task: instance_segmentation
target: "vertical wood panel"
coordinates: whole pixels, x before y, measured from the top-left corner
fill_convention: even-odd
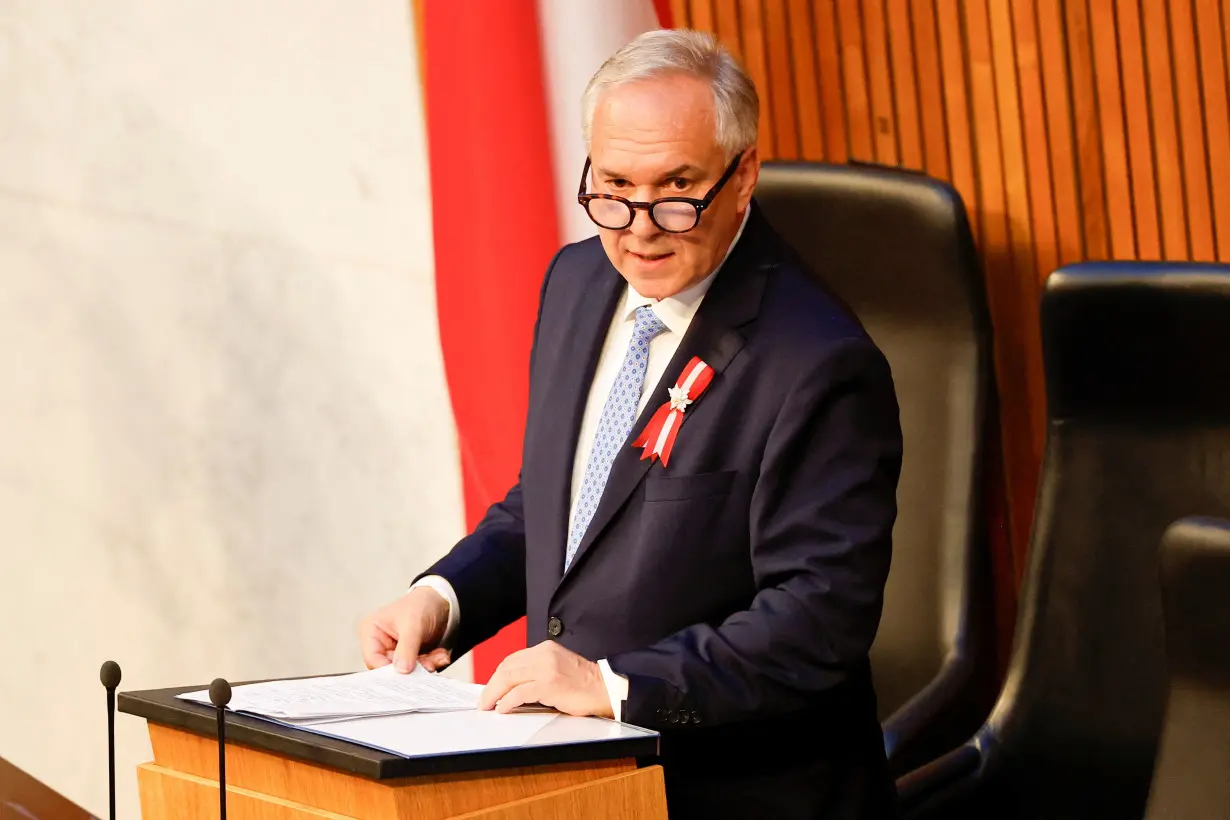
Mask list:
[[[1156,174],[1157,195],[1161,221],[1162,258],[1169,260],[1187,259],[1190,253],[1180,147],[1178,137],[1178,119],[1175,101],[1167,9],[1168,0],[1142,0],[1142,22],[1145,36],[1146,74],[1148,83]]]
[[[744,60],[744,32],[740,30],[739,9],[739,0],[711,0],[713,7],[713,15],[717,34],[738,59]]]
[[[793,109],[783,105],[780,110],[788,117],[791,113],[797,115],[800,157],[812,159],[828,159],[829,155],[825,150],[822,120],[823,103],[817,74],[816,47],[819,41],[816,33],[813,29],[809,0],[791,0],[786,11],[792,62],[794,96]]]
[[[1157,184],[1153,163],[1153,146],[1149,111],[1144,47],[1140,19],[1140,10],[1135,1],[1115,4],[1119,51],[1119,63],[1122,73],[1123,108],[1126,131],[1133,202],[1136,243],[1135,255],[1142,258],[1157,259],[1161,257],[1160,225],[1156,193]]]
[[[854,160],[872,162],[875,158],[871,112],[861,17],[861,0],[835,0],[845,106],[849,157]]]
[[[1045,412],[1036,308],[1039,285],[1054,267],[1088,258],[1230,259],[1230,0],[671,0],[677,23],[717,32],[742,56],[765,101],[765,154],[831,161],[875,161],[915,168],[952,183],[965,201],[983,262],[995,331],[1003,448],[1003,473],[1008,491],[1012,562],[1021,569],[1033,507]]]
[[[1172,0],[1168,4],[1173,52],[1175,96],[1177,101],[1182,165],[1187,208],[1188,233],[1192,258],[1201,261],[1214,261],[1216,257],[1211,215],[1210,188],[1204,132],[1204,116],[1199,65],[1190,0]]]
[[[1208,151],[1208,176],[1212,183],[1214,233],[1217,256],[1221,261],[1230,262],[1230,110],[1230,68],[1227,64],[1226,43],[1222,36],[1226,22],[1218,0],[1196,0],[1196,28],[1198,35]]]
[[[1110,254],[1107,225],[1101,134],[1098,113],[1088,8],[1084,0],[1063,0],[1068,34],[1067,45],[1077,151],[1077,180],[1079,185],[1085,256],[1089,259],[1107,259]]]
[[[764,23],[761,0],[744,0],[740,4],[742,23],[745,67],[761,92],[759,124],[762,157],[776,158],[778,137],[773,130],[773,111],[776,104],[773,95],[774,88],[769,80]],[[782,104],[791,105],[788,97]]]
[[[912,26],[918,93],[918,104],[924,152],[924,168],[928,174],[943,180],[950,179],[947,126],[945,120],[946,105],[944,96],[939,39],[936,27],[936,12],[933,0],[911,0],[910,15]]]
[[[893,84],[889,62],[889,46],[884,11],[883,0],[863,0],[861,9],[868,81],[871,99],[871,120],[876,162],[886,165],[896,165],[898,161],[897,134]]]
[[[1032,288],[1022,297],[1035,304],[1040,290],[1036,287],[1059,265],[1059,252],[1055,221],[1055,198],[1052,186],[1048,121],[1040,61],[1040,45],[1035,0],[1016,0],[1012,4],[1012,26],[1016,43],[1016,54],[1022,135],[1024,148],[1035,266],[1035,281]],[[1036,324],[1035,317],[1030,317],[1032,324]]]
[[[1223,27],[1223,53],[1225,62],[1224,66],[1223,77],[1227,84],[1227,95],[1230,99],[1230,0],[1221,0],[1221,11]],[[1230,247],[1221,248],[1222,261],[1230,262]]]
[[[1002,122],[1005,172],[1017,285],[1015,322],[1021,326],[1019,354],[1025,381],[1023,407],[1013,423],[1031,443],[1024,465],[1017,465],[1018,473],[1032,481],[1045,446],[1045,428],[1033,417],[1046,400],[1038,309],[1041,286],[1046,276],[1058,266],[1058,250],[1055,230],[1046,115],[1038,57],[1039,51],[1034,0],[1012,0],[1011,5],[994,0],[991,4],[992,37]],[[1023,538],[1027,538],[1031,517],[1011,519]],[[1024,549],[1016,557],[1023,572]]]
[[[997,266],[987,273],[992,276],[991,291],[998,293],[1002,279],[1010,278],[1011,250],[1007,225],[1007,207],[1004,188],[998,112],[986,4],[988,0],[960,0],[963,17],[962,24],[966,37],[965,45],[968,56],[967,77],[970,99],[970,110],[974,141],[977,147],[975,152],[977,181],[982,215],[981,247],[1005,257],[1004,271]]]
[[[902,166],[920,170],[924,168],[924,147],[919,116],[919,90],[916,80],[915,59],[910,10],[910,0],[886,0],[887,26],[892,74],[891,82],[895,97],[896,124],[899,159]]]
[[[1010,225],[1009,201],[1005,183],[1001,125],[988,5],[988,0],[961,0],[969,61],[968,72],[977,160],[976,169],[982,216],[980,241],[987,279],[987,295],[992,316],[1013,317],[999,327],[996,359],[1001,400],[1001,423],[1008,428],[1018,430],[1018,435],[1003,440],[1005,471],[1024,484],[1028,474],[1036,470],[1033,452],[1036,433],[1026,422],[1029,407],[1025,328],[1017,316],[1020,309],[1018,285],[1022,276],[1032,278],[1032,266],[1020,258],[1019,237],[1014,237]],[[1014,537],[1027,539],[1029,522],[1010,510],[1009,521]],[[1014,567],[1020,573],[1023,556],[1014,555]]]
[[[1057,266],[1083,259],[1084,253],[1081,206],[1076,165],[1073,115],[1067,68],[1067,46],[1062,6],[1065,0],[1037,0],[1036,15],[1041,70],[1043,83],[1050,170],[1050,195],[1054,213],[1057,248]]]
[[[720,34],[716,24],[716,18],[713,4],[715,0],[689,0],[689,7],[690,25],[696,29]],[[737,53],[739,47],[738,42],[734,42],[723,37],[723,43]]]
[[[814,30],[816,39],[816,54],[825,149],[824,155],[809,159],[827,159],[834,162],[845,162],[850,156],[843,74],[843,55],[837,21],[836,7],[833,2],[813,3]]]
[[[783,159],[797,159],[799,155],[799,119],[793,85],[792,58],[792,43],[789,35],[786,5],[780,0],[769,0],[763,4],[764,18],[765,43],[772,45],[766,49],[771,103],[772,128],[776,157]],[[814,96],[809,107],[815,111]]]
[[[1091,30],[1101,35],[1092,38],[1097,107],[1102,138],[1101,151],[1104,171],[1111,254],[1113,258],[1126,259],[1136,258],[1135,234],[1133,224],[1132,192],[1128,166],[1124,118],[1114,4],[1116,0],[1090,0],[1089,21]]]
[[[1021,318],[1033,323],[1035,316],[1031,308],[1038,292],[1034,279],[1035,263],[1034,228],[1030,205],[1030,184],[1028,176],[1021,105],[1023,94],[1019,81],[1021,75],[1011,10],[1008,3],[1001,0],[990,0],[987,7],[997,110],[999,114],[999,129],[1010,242],[1015,269],[1021,273],[1018,277],[1019,299],[1023,300],[1027,315]],[[1012,0],[1012,5],[1028,14],[1032,6],[1032,0]],[[1040,147],[1044,161],[1045,144]]]
[[[692,4],[689,0],[671,0],[670,5],[673,23],[676,28],[701,28],[693,23],[690,12]]]
[[[962,34],[960,4],[964,0],[936,0],[936,8],[942,71],[942,81],[946,106],[945,110],[952,184],[961,194],[970,212],[971,225],[975,236],[980,236],[984,206],[979,192],[974,170],[974,148],[966,68],[966,51]]]

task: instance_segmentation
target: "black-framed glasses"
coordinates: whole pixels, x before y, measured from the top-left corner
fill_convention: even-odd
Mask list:
[[[666,197],[647,202],[634,202],[612,194],[586,193],[586,184],[591,161],[587,156],[583,170],[577,200],[585,209],[591,220],[600,227],[613,230],[624,230],[633,224],[636,210],[645,210],[656,227],[663,231],[671,233],[683,233],[694,229],[699,223],[702,214],[711,204],[734,173],[743,157],[741,152],[732,161],[719,180],[702,199],[682,197]]]

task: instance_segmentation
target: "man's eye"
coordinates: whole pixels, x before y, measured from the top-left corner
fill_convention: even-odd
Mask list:
[[[673,179],[668,183],[670,187],[677,191],[684,191],[688,189],[691,184],[690,180],[680,177],[678,177]]]
[[[614,188],[621,188],[625,187],[629,184],[627,180],[623,179],[613,179],[608,181],[608,186]]]

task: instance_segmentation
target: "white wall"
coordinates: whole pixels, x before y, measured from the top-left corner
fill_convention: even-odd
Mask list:
[[[101,816],[106,812],[105,711],[97,667],[109,657],[122,663],[125,689],[361,669],[353,627],[367,610],[401,592],[411,575],[460,536],[463,518],[453,430],[436,332],[425,151],[413,34],[407,0],[0,0],[0,657],[0,753]],[[150,755],[142,721],[121,714],[119,724],[120,816],[138,816],[134,767]]]

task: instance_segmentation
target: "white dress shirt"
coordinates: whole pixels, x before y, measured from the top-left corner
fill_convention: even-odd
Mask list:
[[[651,340],[643,388],[638,407],[638,417],[686,333],[707,291],[744,231],[751,211],[749,207],[722,261],[706,278],[676,295],[659,300],[643,296],[627,285],[612,317],[591,384],[580,427],[573,467],[568,532],[576,512],[576,503],[605,402],[621,368],[634,329],[636,309],[649,305],[667,329]],[[439,576],[425,576],[410,587],[427,586],[437,591],[450,605],[443,644],[447,647],[459,623],[460,615],[456,594],[447,580]],[[616,721],[621,720],[623,701],[627,698],[628,680],[612,670],[604,658],[598,661]]]

